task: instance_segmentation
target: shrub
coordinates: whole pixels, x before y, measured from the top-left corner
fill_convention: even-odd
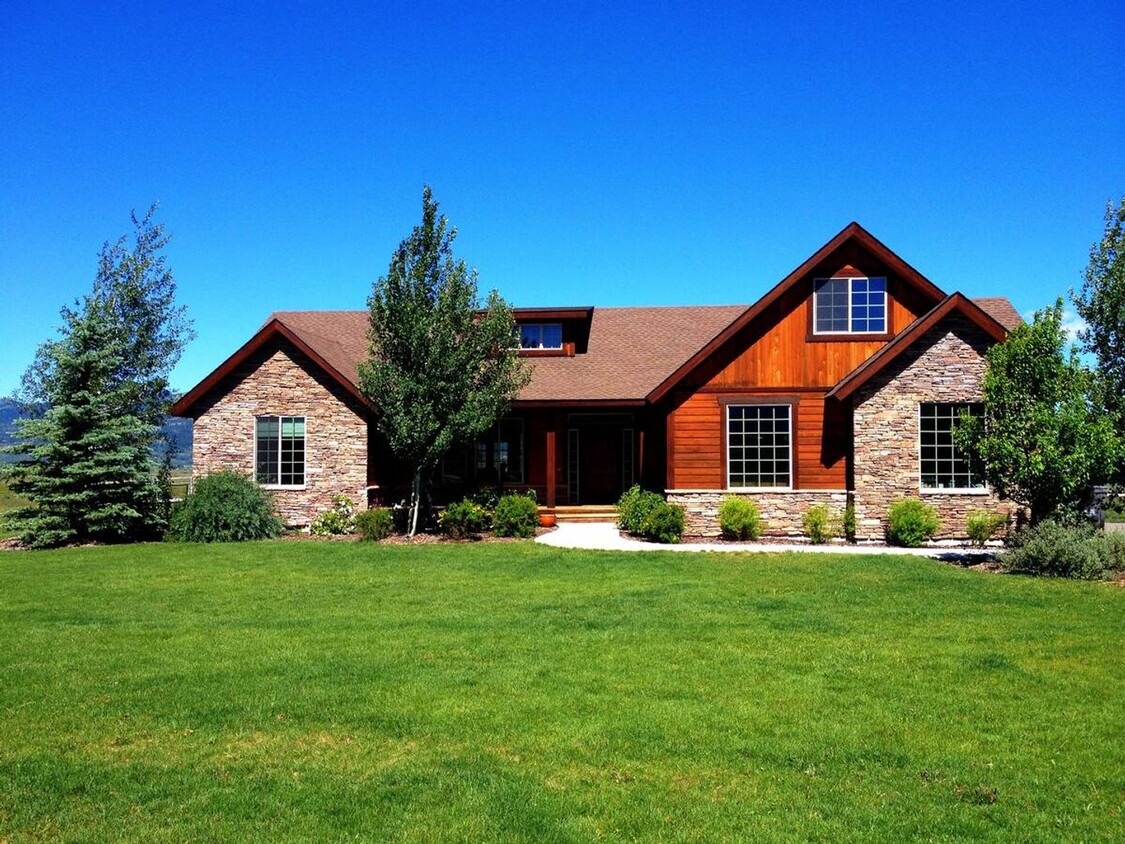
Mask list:
[[[979,547],[984,547],[985,543],[1003,526],[1007,523],[1007,515],[985,511],[972,511],[966,515],[966,530],[971,543]]]
[[[719,508],[719,523],[723,538],[743,541],[750,540],[757,540],[761,532],[761,522],[759,510],[753,502],[736,496],[727,496]]]
[[[685,520],[683,506],[670,504],[664,501],[660,501],[646,513],[641,532],[645,538],[659,543],[672,544],[678,543],[683,533]]]
[[[1047,520],[1033,527],[1025,527],[1012,536],[1010,549],[1000,556],[1000,562],[1008,571],[1040,576],[1082,579],[1098,579],[1104,577],[1108,571],[1125,569],[1125,540],[1118,536],[1101,534],[1088,524],[1076,526],[1066,525],[1053,520]]]
[[[854,503],[849,502],[846,506],[842,520],[842,527],[845,538],[847,542],[852,543],[856,542],[856,519]]]
[[[941,527],[935,510],[916,498],[906,498],[893,503],[889,509],[886,536],[888,543],[903,547],[917,547],[932,539]]]
[[[537,503],[531,495],[510,494],[502,496],[497,503],[493,518],[493,527],[496,535],[526,538],[534,536],[539,520]]]
[[[464,539],[476,537],[485,529],[486,519],[486,514],[483,507],[467,498],[449,505],[439,514],[439,526],[443,533],[454,539]]]
[[[805,536],[814,544],[825,544],[835,537],[838,529],[827,505],[821,504],[814,504],[809,507],[802,519]]]
[[[196,483],[193,491],[174,509],[168,536],[175,541],[194,542],[219,542],[252,540],[270,538],[279,535],[283,526],[281,520],[274,514],[271,496],[250,478],[231,471],[218,471],[202,477]]]
[[[355,531],[355,509],[352,500],[347,495],[338,495],[333,498],[333,508],[317,515],[310,524],[310,533],[320,536],[349,534]]]
[[[393,532],[394,524],[392,512],[386,508],[373,508],[357,514],[355,518],[355,529],[360,535],[362,541],[379,541],[386,538]]]
[[[620,529],[630,534],[637,535],[643,535],[645,521],[649,513],[658,505],[665,502],[663,497],[657,493],[643,490],[639,485],[634,485],[621,496],[616,506],[618,514],[617,524]]]

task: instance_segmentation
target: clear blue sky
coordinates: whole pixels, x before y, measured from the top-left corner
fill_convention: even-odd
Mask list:
[[[1050,3],[733,4],[722,10],[690,4],[509,4],[490,10],[463,3],[243,3],[125,4],[7,0],[0,25],[0,394],[12,391],[38,343],[51,335],[59,308],[89,289],[100,244],[129,230],[128,212],[156,200],[174,240],[167,254],[198,334],[173,376],[174,387],[188,389],[242,343],[275,309],[360,308],[397,244],[419,219],[421,186],[428,182],[459,232],[458,253],[479,270],[482,289],[497,287],[514,305],[750,303],[854,218],[944,289],[1008,297],[1025,313],[1077,285],[1108,200],[1125,195],[1125,87],[1121,82],[1125,5],[1121,1]]]

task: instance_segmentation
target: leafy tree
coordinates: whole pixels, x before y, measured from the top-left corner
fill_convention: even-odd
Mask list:
[[[422,221],[393,254],[387,275],[375,282],[370,300],[370,359],[359,366],[361,392],[381,409],[377,424],[394,452],[412,468],[410,536],[415,533],[430,474],[451,447],[481,434],[497,421],[529,377],[518,355],[513,313],[494,289],[482,311],[475,272],[454,256],[452,247],[457,231],[449,226],[428,186],[423,190]]]
[[[1082,291],[1073,298],[1078,313],[1087,323],[1080,335],[1084,348],[1096,357],[1098,374],[1102,378],[1107,403],[1121,414],[1125,414],[1125,196],[1116,207],[1110,201],[1105,212],[1105,228],[1102,239],[1091,248]]]
[[[168,375],[192,333],[183,308],[174,304],[175,284],[161,251],[168,241],[162,225],[153,223],[154,206],[139,220],[134,213],[135,242],[128,250],[125,238],[103,246],[92,291],[73,307],[63,307],[61,336],[42,344],[21,383],[20,402],[25,416],[16,423],[19,443],[7,450],[24,458],[4,470],[12,489],[30,498],[33,506],[10,513],[9,522],[26,546],[43,547],[83,541],[126,541],[158,536],[168,524],[167,461],[157,467],[152,457],[169,405]]]
[[[1094,375],[1080,363],[1075,349],[1067,344],[1062,325],[1062,299],[1053,306],[1037,312],[1032,323],[1016,327],[1005,341],[989,350],[983,386],[984,417],[962,417],[954,433],[956,444],[968,454],[974,466],[1001,496],[1028,508],[1033,525],[1063,506],[1083,503],[1092,485],[1106,478],[1122,447],[1114,429],[1115,416],[1099,407]]]

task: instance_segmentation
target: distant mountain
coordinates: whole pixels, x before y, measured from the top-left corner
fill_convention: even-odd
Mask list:
[[[174,448],[172,463],[175,468],[190,466],[192,443],[192,420],[178,417],[170,417],[164,427],[164,431],[173,438]],[[20,415],[18,405],[9,398],[0,397],[0,446],[13,445],[15,431],[14,422]],[[14,455],[0,454],[0,462],[12,462],[18,458]]]

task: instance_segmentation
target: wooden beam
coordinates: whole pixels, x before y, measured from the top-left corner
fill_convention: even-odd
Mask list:
[[[550,426],[546,433],[546,507],[551,508],[556,507],[556,489],[557,483],[556,460],[556,434],[553,417]]]

